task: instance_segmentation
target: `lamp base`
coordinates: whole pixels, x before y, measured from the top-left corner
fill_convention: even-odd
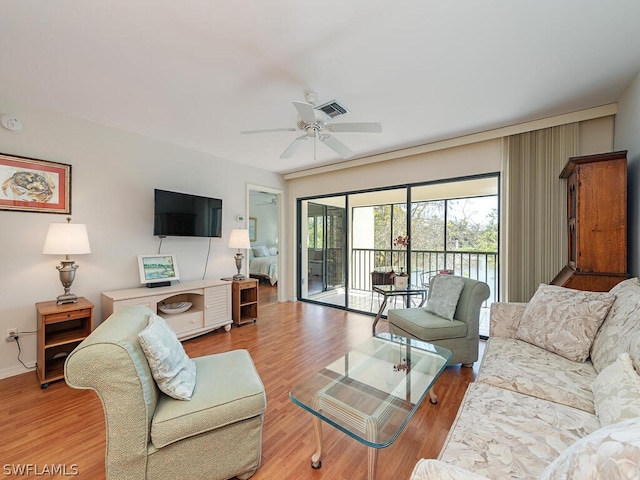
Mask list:
[[[245,280],[247,278],[243,275],[241,274],[237,274],[232,277],[232,279],[237,281],[241,280]]]
[[[57,305],[59,305],[71,303],[77,303],[78,299],[78,297],[74,294],[70,293],[66,293],[57,297]]]

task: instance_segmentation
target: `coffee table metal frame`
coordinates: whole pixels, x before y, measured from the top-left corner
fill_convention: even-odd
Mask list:
[[[428,393],[432,404],[438,402],[431,388],[451,357],[451,351],[432,344],[387,333],[381,333],[369,339],[292,389],[289,396],[294,403],[312,414],[317,448],[311,459],[311,467],[321,468],[322,444],[322,425],[323,421],[369,447],[368,456],[368,480],[375,480],[378,449],[389,446],[398,437]]]

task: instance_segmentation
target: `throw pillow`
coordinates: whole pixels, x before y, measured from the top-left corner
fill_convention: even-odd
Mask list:
[[[601,371],[607,366],[615,362],[619,354],[625,351],[629,353],[635,368],[640,372],[640,337],[637,333],[638,329],[638,318],[640,318],[640,282],[638,278],[632,278],[623,281],[612,288],[610,292],[615,295],[616,299],[594,340],[591,351],[591,360],[597,372]]]
[[[626,352],[619,355],[616,361],[602,370],[598,375],[592,385],[595,408],[600,421],[603,426],[636,417],[640,417],[640,377],[634,369],[630,356]]]
[[[515,338],[537,346],[562,356],[573,361],[585,362],[588,357],[591,346],[597,332],[615,299],[615,295],[607,292],[592,292],[575,290],[557,286],[541,284],[528,304],[515,334]]]
[[[549,465],[542,473],[539,480],[574,480],[593,479],[624,480],[640,478],[640,417],[628,420],[604,427],[577,441],[569,447]]]
[[[257,258],[260,257],[266,257],[270,256],[269,253],[268,248],[264,245],[257,245],[252,248],[254,256]]]
[[[176,335],[162,317],[150,313],[147,327],[138,334],[139,341],[147,359],[153,376],[160,390],[171,397],[182,400],[190,400],[195,386],[196,374],[196,364],[188,357]]]
[[[464,279],[458,276],[446,275],[438,275],[431,281],[429,298],[425,310],[446,319],[453,320],[459,298],[464,287],[465,283]]]

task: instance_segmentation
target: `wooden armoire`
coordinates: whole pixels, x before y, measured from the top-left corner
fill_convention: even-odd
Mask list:
[[[627,150],[609,153],[570,158],[559,176],[567,180],[568,254],[568,263],[556,276],[550,284],[581,290],[596,291],[607,291],[628,277],[627,269]]]

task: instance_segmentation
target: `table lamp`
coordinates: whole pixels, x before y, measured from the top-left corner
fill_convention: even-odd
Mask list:
[[[78,267],[73,260],[69,260],[69,255],[76,254],[86,254],[91,253],[86,224],[71,224],[71,218],[67,217],[67,223],[51,223],[49,227],[42,252],[44,254],[65,255],[65,259],[61,260],[61,264],[57,266],[61,283],[64,288],[64,294],[57,297],[57,304],[77,303],[77,296],[69,292],[75,276],[75,272]]]
[[[251,248],[248,230],[244,229],[232,229],[231,232],[228,244],[228,248],[236,248],[237,252],[235,256],[235,260],[237,269],[237,274],[233,276],[233,280],[244,280],[245,276],[241,274],[242,262],[244,256],[241,250]]]

